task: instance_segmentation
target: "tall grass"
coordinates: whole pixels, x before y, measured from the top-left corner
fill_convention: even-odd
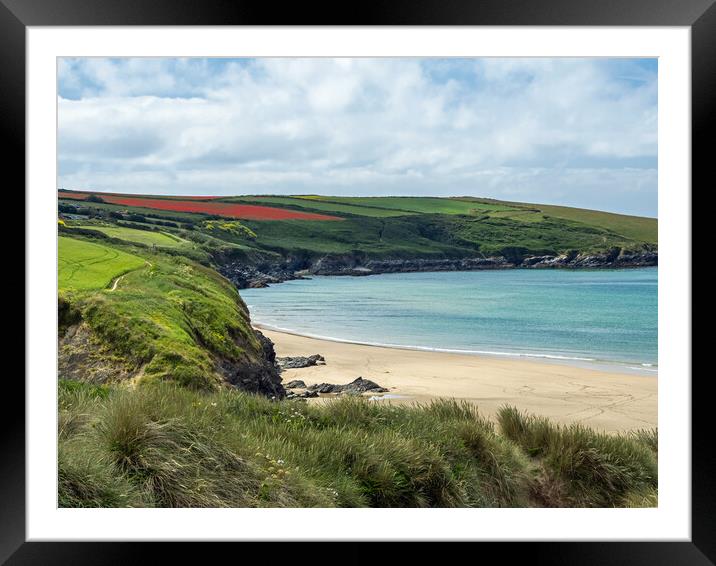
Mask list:
[[[578,424],[567,426],[558,426],[544,418],[526,415],[511,407],[503,407],[498,414],[499,425],[504,435],[519,446],[529,455],[539,460],[545,474],[536,487],[544,489],[543,500],[547,502],[557,501],[570,506],[591,507],[605,507],[631,505],[636,501],[647,503],[654,501],[658,479],[656,445],[657,431],[640,431],[634,434],[622,435],[609,435],[597,432]]]
[[[656,503],[655,455],[640,438],[609,437],[586,431],[558,428],[507,409],[501,415],[500,430],[480,415],[473,404],[439,400],[426,405],[394,406],[348,396],[319,406],[299,401],[276,401],[231,390],[204,393],[166,384],[145,385],[133,391],[117,386],[93,386],[60,381],[59,445],[60,506],[222,507],[505,507],[559,505],[650,506]],[[559,497],[546,497],[549,485]],[[557,457],[558,445],[565,454]]]

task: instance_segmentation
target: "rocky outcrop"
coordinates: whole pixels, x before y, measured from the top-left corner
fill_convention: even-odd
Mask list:
[[[232,385],[246,392],[259,394],[278,399],[286,397],[286,392],[281,382],[280,371],[276,362],[276,357],[273,343],[258,330],[253,330],[261,346],[261,358],[255,362],[234,363],[226,361],[219,362],[219,369],[225,380]]]
[[[558,255],[531,255],[506,251],[504,255],[489,257],[386,259],[371,259],[362,254],[327,255],[313,260],[305,259],[299,263],[291,259],[279,259],[274,263],[249,264],[242,260],[234,260],[221,266],[219,271],[239,288],[256,288],[313,275],[338,275],[361,276],[388,273],[450,271],[467,271],[493,269],[526,268],[562,268],[583,269],[658,266],[658,253],[654,251],[626,251],[619,248],[614,248],[607,252],[599,254],[582,254],[575,251]]]
[[[388,392],[388,389],[384,388],[372,381],[360,377],[347,384],[342,385],[326,383],[315,384],[308,386],[301,380],[295,380],[287,383],[285,387],[291,390],[287,395],[288,399],[297,398],[313,398],[325,394],[331,394],[338,395],[342,394],[357,395],[368,392],[375,393],[379,393]],[[300,388],[303,391],[295,391]]]
[[[123,361],[120,357],[113,355],[112,351],[98,339],[87,324],[81,322],[62,329],[58,339],[58,377],[62,379],[84,381],[96,384],[118,382],[135,378],[142,373],[142,368]]]
[[[273,265],[269,264],[251,265],[241,261],[232,261],[219,267],[220,273],[240,289],[245,288],[262,288],[274,283],[280,283],[285,281],[300,278],[284,266],[280,264]]]
[[[299,399],[314,398],[319,397],[318,392],[311,390],[305,390],[301,392],[296,392],[292,391],[287,394],[287,399]]]
[[[372,381],[359,377],[348,384],[341,385],[326,383],[314,384],[307,387],[307,391],[313,391],[322,394],[330,393],[333,394],[359,394],[367,392],[386,392],[389,390]]]
[[[344,258],[337,258],[325,257],[311,267],[310,272],[317,275],[366,275],[382,273],[417,272],[446,271],[463,271],[515,267],[503,257],[496,257],[484,258],[480,257],[464,258],[426,258],[404,259],[370,260],[363,262],[350,262],[346,263]]]
[[[282,357],[276,358],[276,362],[280,370],[291,369],[297,369],[319,365],[325,365],[325,358],[319,354],[315,354],[307,357],[300,356],[292,357]]]
[[[521,267],[532,268],[581,268],[585,269],[604,268],[645,267],[658,265],[658,252],[625,252],[618,247],[605,254],[567,254],[556,256],[533,256],[525,258],[522,263]]]

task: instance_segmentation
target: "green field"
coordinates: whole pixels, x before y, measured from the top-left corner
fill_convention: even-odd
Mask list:
[[[527,212],[541,218],[546,217],[578,222],[588,226],[592,226],[604,229],[632,240],[656,244],[658,240],[658,220],[654,218],[620,214],[602,211],[562,206],[539,204],[530,204],[513,202],[491,201],[498,205],[508,206],[521,212],[507,215],[518,220],[518,215]],[[456,200],[481,203],[485,200],[471,197],[456,197]],[[527,216],[523,216],[524,221],[532,220]]]
[[[58,242],[58,285],[60,290],[82,290],[101,289],[108,286],[114,278],[145,265],[145,261],[141,258],[107,246],[81,240],[60,236]]]
[[[170,233],[136,229],[116,226],[105,226],[90,224],[73,224],[72,227],[95,230],[103,233],[110,237],[132,242],[140,243],[149,246],[153,245],[173,248],[177,248],[190,243]]]
[[[425,214],[438,214],[467,215],[482,214],[493,211],[513,210],[516,208],[506,204],[485,203],[477,201],[464,201],[455,199],[432,197],[349,197],[319,196],[308,195],[299,197],[310,202],[328,202],[373,207],[397,211],[410,214],[420,213]]]
[[[592,210],[546,205],[537,205],[544,213],[554,218],[572,220],[586,224],[600,227],[634,240],[640,240],[654,244],[658,243],[658,223],[656,219],[618,214]]]
[[[382,219],[374,218],[348,218],[342,223],[328,223],[301,221],[265,222],[244,222],[258,234],[255,245],[285,254],[303,252],[310,254],[364,254],[368,257],[380,258],[441,257],[463,257],[481,254],[487,256],[499,255],[518,248],[533,254],[558,254],[573,250],[592,253],[602,252],[614,247],[639,249],[643,243],[588,224],[553,218],[548,218],[533,222],[515,219],[488,216],[468,217],[457,215],[417,215]]]

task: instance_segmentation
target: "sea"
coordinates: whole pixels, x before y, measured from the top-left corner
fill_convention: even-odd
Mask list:
[[[252,322],[268,328],[319,338],[373,345],[496,356],[521,357],[657,376],[658,369],[658,267],[613,270],[519,269],[458,272],[430,272],[387,274],[364,276],[318,276],[271,285],[262,289],[246,289],[239,292],[250,310]]]

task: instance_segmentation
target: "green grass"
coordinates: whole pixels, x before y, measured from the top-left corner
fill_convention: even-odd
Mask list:
[[[656,502],[655,454],[636,437],[602,435],[585,429],[567,429],[554,426],[537,441],[512,427],[505,432],[482,417],[471,403],[442,400],[425,405],[397,406],[348,397],[317,405],[295,401],[277,401],[229,390],[205,394],[163,384],[149,385],[132,390],[116,386],[97,386],[61,381],[59,391],[59,500],[62,507],[463,507],[585,506],[654,506]],[[532,425],[524,415],[518,423]]]
[[[527,221],[540,216],[545,216],[554,220],[566,220],[606,230],[630,240],[645,242],[651,244],[658,244],[658,222],[656,218],[643,217],[606,212],[602,211],[570,207],[540,204],[530,204],[489,200],[497,206],[503,205],[531,213],[522,217]],[[486,199],[478,199],[470,197],[459,197],[455,200],[470,202],[484,203]],[[510,214],[511,218],[519,218],[518,214]]]
[[[367,206],[409,213],[465,215],[483,214],[492,211],[501,211],[514,209],[511,205],[487,203],[476,201],[465,201],[447,198],[429,197],[354,197],[310,196],[299,197],[309,201],[341,203],[359,206]]]
[[[567,426],[558,426],[543,418],[523,414],[511,407],[505,407],[499,412],[498,419],[502,433],[538,462],[545,472],[544,487],[545,502],[549,504],[549,498],[557,498],[574,506],[589,507],[611,507],[617,500],[625,506],[633,506],[636,500],[646,501],[655,496],[658,485],[656,430],[618,436],[599,433],[578,424]]]
[[[491,216],[465,216],[438,214],[421,214],[389,218],[348,218],[340,223],[298,221],[266,222],[245,222],[257,235],[255,246],[288,254],[302,253],[313,257],[325,254],[359,255],[368,258],[462,257],[480,255],[489,256],[500,255],[557,254],[577,250],[584,252],[604,252],[613,247],[639,249],[643,244],[604,229],[572,221],[547,218],[534,222]]]
[[[539,205],[540,209],[550,217],[575,221],[605,229],[633,240],[639,240],[654,244],[658,243],[658,221],[654,218],[631,216],[584,209],[546,205]]]
[[[461,250],[449,242],[433,238],[426,232],[422,234],[420,228],[425,221],[415,221],[413,217],[400,217],[387,219],[363,217],[364,218],[348,218],[341,222],[287,221],[265,223],[244,221],[257,234],[256,245],[271,250],[275,250],[284,254],[293,253],[304,253],[315,256],[325,254],[362,254],[373,257],[423,257],[433,255],[445,256],[465,255],[468,250]]]
[[[143,244],[149,246],[153,245],[172,248],[178,248],[189,244],[189,242],[172,234],[158,231],[137,229],[115,226],[106,226],[91,224],[72,224],[70,227],[95,230],[103,233],[112,238]]]
[[[144,266],[146,262],[141,258],[106,245],[60,236],[58,240],[58,282],[59,290],[84,290],[101,289],[107,287],[114,278]]]

